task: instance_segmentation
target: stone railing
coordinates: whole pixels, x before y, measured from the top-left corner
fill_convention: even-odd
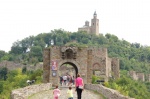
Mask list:
[[[92,91],[96,91],[104,96],[108,99],[133,99],[135,98],[131,98],[126,96],[121,95],[118,91],[102,86],[104,85],[92,84],[85,84],[85,89],[92,90]]]
[[[46,90],[50,90],[48,89],[52,88],[52,84],[51,83],[47,83],[45,84],[33,85],[18,89],[12,91],[11,94],[11,99],[28,99],[28,96],[32,96],[30,95]]]

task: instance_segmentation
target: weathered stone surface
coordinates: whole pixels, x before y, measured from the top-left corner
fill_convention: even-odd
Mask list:
[[[46,90],[48,91],[44,91],[36,94],[30,97],[29,99],[53,99],[54,98],[53,91],[54,90]],[[98,93],[92,92],[94,91],[87,90],[85,89],[82,93],[82,99],[103,99],[103,97]],[[61,89],[60,87],[61,94],[59,98],[60,99],[68,99],[68,95],[66,93],[68,89],[69,88],[65,88]],[[72,89],[73,91],[73,97],[74,95],[73,99],[77,99],[77,94],[74,88]]]
[[[120,70],[119,65],[119,59],[117,58],[112,58],[111,67],[113,74],[114,72],[114,77],[117,78],[119,78],[120,77],[119,68]]]
[[[52,84],[48,83],[44,83],[46,84],[33,85],[18,89],[12,91],[11,94],[11,99],[28,99],[28,95],[29,97],[30,95],[46,90],[50,90],[48,89],[52,88]]]
[[[134,71],[130,71],[128,72],[130,77],[133,77],[131,78],[135,80],[146,81],[150,81],[150,74],[145,75],[144,73]],[[147,80],[146,78],[147,76]]]
[[[94,84],[85,84],[85,88],[89,90],[97,91],[97,92],[102,94],[103,95],[108,99],[135,99],[133,98],[129,98],[131,97],[124,96],[117,91],[103,86],[102,85]]]
[[[56,46],[52,46],[52,47],[48,49],[48,48],[44,50],[44,56],[43,61],[44,59],[43,68],[44,72],[43,77],[44,82],[48,83],[46,82],[48,81],[53,84],[59,84],[59,68],[64,64],[68,64],[72,65],[75,69],[76,73],[80,73],[83,79],[85,84],[87,83],[91,83],[92,79],[91,79],[93,74],[100,73],[96,75],[98,75],[104,79],[106,82],[108,79],[108,78],[113,76],[113,77],[117,78],[120,76],[119,71],[119,59],[115,58],[112,58],[112,59],[107,56],[107,50],[106,48],[90,47],[72,47],[64,46],[60,47]],[[57,63],[57,70],[52,70],[52,61],[56,61]],[[53,71],[56,75],[56,76],[53,75]]]
[[[7,67],[9,71],[10,70],[16,70],[17,68],[21,68],[26,67],[28,71],[29,70],[33,70],[42,69],[43,67],[43,63],[39,63],[35,65],[37,66],[29,65],[30,64],[25,65],[21,63],[16,63],[12,61],[8,61],[4,60],[5,61],[1,61],[0,64],[0,68],[3,67]]]
[[[11,93],[11,99],[28,99],[28,97],[32,95],[35,94],[37,95],[32,96],[31,99],[51,99],[53,98],[53,94],[52,90],[49,90],[52,88],[52,84],[48,83],[47,84],[33,85],[23,88],[14,90]],[[82,98],[85,99],[102,99],[102,97],[100,97],[100,95],[93,93],[91,91],[95,91],[96,91],[104,96],[108,99],[133,99],[135,98],[131,98],[126,96],[121,95],[118,91],[105,87],[101,85],[95,84],[85,84],[85,90],[83,91]],[[60,99],[65,99],[67,98],[67,94],[66,93],[68,88],[66,87],[67,88],[63,87],[65,88],[60,88],[61,90],[61,94]],[[74,92],[74,98],[76,99],[77,95],[76,97],[76,92]],[[73,87],[73,91],[75,90]],[[90,91],[87,90],[92,90]]]
[[[48,83],[49,82],[50,68],[50,49],[45,49],[43,55],[43,72],[44,70],[43,75],[43,81],[44,83]]]

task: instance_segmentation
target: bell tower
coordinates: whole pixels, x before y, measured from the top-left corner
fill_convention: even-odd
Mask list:
[[[93,15],[93,19],[91,19],[91,33],[94,34],[99,35],[99,19],[97,19],[97,15],[96,10]]]

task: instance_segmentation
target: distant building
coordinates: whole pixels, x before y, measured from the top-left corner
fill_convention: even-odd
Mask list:
[[[136,71],[129,71],[129,75],[135,80],[139,80],[138,79]]]
[[[139,80],[144,82],[145,81],[145,77],[144,73],[137,73],[138,79]]]
[[[96,10],[93,15],[93,19],[91,19],[91,26],[89,26],[89,21],[85,21],[85,25],[82,27],[78,28],[78,31],[85,31],[90,34],[94,34],[99,35],[99,19],[97,19],[97,15]]]
[[[129,73],[130,77],[131,77],[135,80],[139,80],[144,82],[145,81],[145,77],[144,73],[142,73],[134,71],[129,71]],[[150,78],[149,77],[149,79],[150,79]]]
[[[148,80],[150,83],[150,74],[148,74]]]

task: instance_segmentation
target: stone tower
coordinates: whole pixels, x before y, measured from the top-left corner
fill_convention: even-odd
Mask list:
[[[93,33],[97,35],[99,34],[99,19],[97,19],[97,15],[96,10],[93,15],[93,19],[91,19],[91,33]]]
[[[97,15],[96,10],[93,15],[93,19],[91,19],[91,26],[89,26],[89,21],[85,21],[85,25],[82,27],[78,28],[78,31],[85,31],[89,34],[92,34],[99,35],[99,19],[97,19]]]

